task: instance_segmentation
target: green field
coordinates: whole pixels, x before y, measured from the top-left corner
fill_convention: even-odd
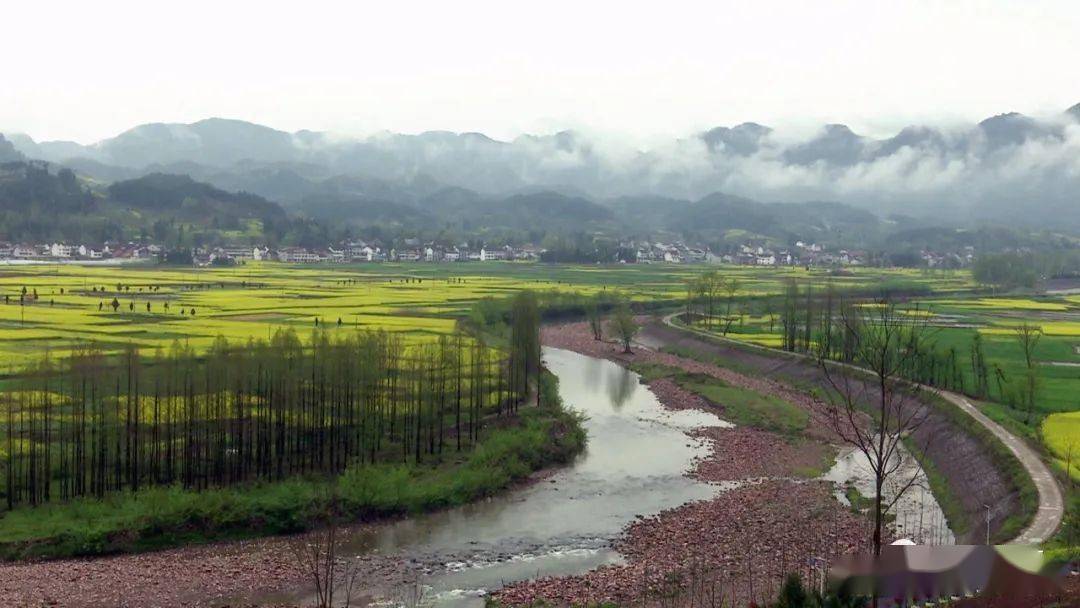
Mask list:
[[[896,299],[898,311],[927,325],[920,340],[920,350],[936,360],[938,380],[919,379],[971,396],[987,416],[1041,449],[1066,480],[1080,478],[1080,322],[1080,296],[1021,295],[987,296],[955,280],[936,285],[927,293],[910,292]],[[712,331],[727,337],[777,349],[784,347],[782,303],[755,302],[743,293],[713,295],[715,315],[709,323],[699,315],[693,320],[696,328]],[[1066,520],[1054,543],[1074,546],[1080,535],[1080,502],[1071,483],[1065,483],[1068,501]],[[1029,374],[1017,327],[1024,325],[1035,327],[1038,339],[1032,352],[1033,376]],[[829,280],[813,282],[812,290],[821,299]],[[798,349],[806,350],[806,336],[800,331]],[[825,303],[819,299],[815,305],[818,320]],[[811,352],[819,341],[816,333],[809,339]],[[979,388],[979,370],[985,370],[985,383]],[[807,281],[800,282],[801,298],[805,297]],[[981,346],[981,365],[977,355],[976,338]],[[796,323],[806,310],[796,308]],[[1035,389],[1033,399],[1029,388],[1033,377]]]
[[[344,335],[361,328],[394,332],[413,344],[453,332],[459,321],[496,312],[507,297],[526,289],[540,293],[549,313],[582,311],[583,296],[620,293],[641,304],[681,309],[689,282],[703,273],[703,267],[662,265],[575,266],[497,262],[458,264],[385,264],[296,266],[273,263],[251,263],[237,267],[197,269],[133,265],[117,267],[65,265],[7,266],[0,271],[0,346],[9,376],[48,355],[59,359],[88,342],[106,352],[119,353],[132,344],[148,355],[159,349],[167,352],[176,343],[190,345],[195,352],[205,352],[220,335],[238,345],[250,338],[268,339],[280,329],[293,329],[302,334],[319,328]],[[906,270],[858,269],[835,274],[825,270],[725,267],[717,269],[726,279],[738,279],[730,298],[733,317],[727,336],[770,346],[780,346],[776,302],[790,280],[870,295],[883,289],[902,294],[910,311],[917,305],[932,325],[936,349],[956,349],[960,361],[967,361],[973,336],[981,335],[987,362],[1000,368],[1006,378],[1018,377],[1024,366],[1011,326],[1023,321],[1038,324],[1044,332],[1036,352],[1040,379],[1036,420],[1026,420],[1026,413],[1003,403],[987,403],[987,412],[1030,439],[1046,438],[1061,459],[1060,428],[1075,434],[1076,425],[1053,417],[1038,431],[1047,414],[1076,411],[1080,376],[1080,299],[1068,297],[987,297],[979,295],[967,272],[934,273]],[[709,386],[717,400],[740,404],[747,421],[797,434],[805,422],[783,402],[745,401],[725,392],[729,387]],[[491,306],[476,305],[490,299]]]
[[[903,305],[910,314],[915,314],[915,305],[928,322],[927,338],[938,352],[956,351],[965,388],[974,386],[974,379],[970,359],[975,334],[981,335],[984,355],[990,368],[1000,368],[1003,391],[999,392],[996,376],[991,379],[991,400],[1009,405],[1009,382],[1023,377],[1026,369],[1022,351],[1016,339],[1014,327],[1025,322],[1038,326],[1042,333],[1035,351],[1039,381],[1036,412],[1038,418],[1056,412],[1069,412],[1080,408],[1080,299],[1069,297],[994,298],[978,296],[965,297],[918,297]],[[781,347],[780,321],[758,312],[738,315],[726,336],[770,347]],[[1025,411],[1015,411],[1013,416],[1027,423]]]
[[[1062,468],[1067,469],[1074,479],[1080,480],[1080,411],[1052,414],[1043,421],[1042,428],[1043,437]]]
[[[493,263],[328,265],[294,266],[275,263],[250,263],[238,267],[197,269],[151,266],[117,266],[41,265],[0,267],[0,351],[8,371],[14,371],[48,351],[54,356],[64,356],[75,343],[91,341],[107,351],[116,351],[131,343],[142,349],[167,348],[175,341],[187,342],[195,349],[206,349],[218,335],[233,341],[270,335],[278,328],[312,329],[317,321],[326,328],[366,328],[402,332],[415,338],[450,332],[458,319],[465,317],[474,303],[482,298],[501,298],[520,290],[590,294],[615,289],[636,300],[682,299],[686,281],[701,272],[699,267],[659,265],[613,266],[561,266],[497,262]],[[867,270],[833,279],[840,286],[904,285],[946,293],[971,287],[964,273],[943,277],[898,270]],[[744,297],[756,297],[778,293],[785,278],[809,279],[822,274],[818,271],[737,267],[724,269],[725,274],[740,277]]]

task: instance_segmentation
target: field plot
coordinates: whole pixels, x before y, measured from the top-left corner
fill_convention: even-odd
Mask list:
[[[241,267],[197,269],[148,266],[102,267],[67,265],[13,266],[0,269],[0,351],[8,371],[15,371],[48,351],[53,357],[67,355],[76,343],[88,342],[113,353],[132,343],[141,349],[169,348],[176,340],[199,350],[209,347],[218,335],[233,341],[254,337],[268,338],[278,328],[367,328],[401,332],[411,339],[448,333],[479,299],[505,297],[523,289],[585,294],[615,289],[638,301],[677,300],[684,296],[686,281],[701,271],[693,267],[658,265],[608,266],[557,266],[512,263],[344,265],[292,266],[274,263],[250,263]],[[894,286],[925,291],[946,292],[969,288],[967,276],[933,277],[907,271],[867,270],[831,279],[841,286]],[[723,271],[740,279],[742,295],[750,298],[779,293],[786,278],[807,279],[824,276],[822,271],[733,267]]]
[[[1037,400],[1034,414],[1039,418],[1049,413],[1075,411],[1080,405],[1080,299],[1056,297],[1010,298],[937,296],[940,291],[936,287],[933,293],[902,298],[901,313],[922,319],[929,327],[930,348],[956,364],[956,389],[968,393],[976,384],[972,356],[976,334],[980,339],[982,352],[990,370],[988,394],[981,397],[1014,406],[1013,417],[1027,419],[1017,385],[1027,372],[1027,365],[1015,328],[1026,323],[1038,330],[1038,341],[1033,352],[1037,375]],[[783,347],[783,312],[778,302],[748,302],[738,294],[728,314],[724,300],[718,303],[725,323],[712,323],[710,329],[734,338],[770,347]],[[819,297],[826,282],[817,282],[816,287]],[[698,320],[698,328],[704,328],[704,322]]]
[[[1080,480],[1080,411],[1052,414],[1045,419],[1042,426],[1043,437],[1058,460],[1058,464],[1064,469],[1068,470],[1070,475],[1075,479]]]

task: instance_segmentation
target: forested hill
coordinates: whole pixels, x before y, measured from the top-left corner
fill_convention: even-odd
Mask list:
[[[877,251],[918,264],[921,249],[953,251],[970,245],[984,252],[1018,248],[1073,247],[1073,239],[1009,228],[994,229],[991,225],[973,228],[897,215],[883,217],[847,204],[832,202],[768,203],[717,192],[695,201],[646,195],[595,200],[568,192],[541,190],[491,196],[418,176],[405,186],[369,177],[344,174],[320,179],[316,191],[284,206],[268,198],[203,182],[185,174],[153,173],[105,184],[69,169],[37,161],[0,162],[0,241],[23,242],[63,241],[89,243],[147,238],[169,248],[199,245],[295,245],[321,247],[351,238],[378,239],[390,242],[410,237],[452,243],[473,240],[492,243],[531,243],[544,246],[572,242],[575,249],[592,250],[595,238],[617,243],[626,239],[668,242],[676,239],[726,252],[747,242],[785,248],[800,240],[832,247]]]
[[[212,221],[222,221],[233,222],[252,219],[278,221],[285,219],[285,211],[277,204],[255,195],[244,193],[231,193],[194,180],[190,176],[155,173],[140,178],[117,182],[109,186],[107,190],[109,200],[118,205],[155,214],[162,214],[193,222],[208,218]]]
[[[188,176],[153,174],[104,187],[79,177],[70,169],[39,162],[18,161],[0,164],[0,240],[19,242],[37,242],[55,240],[93,243],[108,240],[122,240],[147,235],[165,241],[182,232],[201,241],[234,240],[249,236],[262,240],[271,229],[280,232],[289,229],[290,221],[284,209],[275,203],[251,194],[227,192],[193,180]]]

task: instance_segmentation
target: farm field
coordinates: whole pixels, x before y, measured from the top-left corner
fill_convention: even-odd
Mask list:
[[[61,358],[79,343],[92,342],[109,353],[133,344],[142,349],[168,348],[175,340],[189,344],[197,350],[205,349],[220,335],[232,341],[269,336],[278,328],[309,329],[319,325],[330,330],[354,328],[383,329],[415,338],[448,333],[478,299],[503,297],[522,289],[586,294],[616,289],[636,300],[679,300],[685,291],[685,281],[699,273],[701,268],[663,265],[607,266],[555,266],[521,263],[393,264],[293,266],[267,262],[234,267],[197,269],[151,266],[12,265],[0,268],[0,353],[9,374],[48,353]],[[909,271],[870,269],[831,279],[840,286],[893,285],[945,294],[970,288],[968,275],[931,276]],[[755,297],[778,293],[787,277],[808,279],[821,271],[727,267],[724,274],[739,277],[742,296]]]
[[[1062,469],[1068,469],[1069,473],[1073,479],[1080,480],[1080,411],[1052,414],[1043,421],[1042,428],[1043,436],[1047,444],[1053,451]]]
[[[1025,375],[1026,365],[1014,328],[1023,322],[1041,328],[1041,335],[1034,351],[1039,380],[1036,414],[1041,416],[1056,412],[1067,412],[1080,409],[1080,301],[1074,297],[1009,297],[995,298],[977,296],[964,299],[952,297],[920,297],[902,305],[907,313],[923,315],[929,327],[928,338],[939,353],[955,350],[965,388],[974,386],[974,373],[970,363],[973,341],[976,335],[980,335],[984,356],[994,373],[989,382],[992,400],[1006,403],[1015,398],[1009,391],[1010,381],[1017,381]],[[758,310],[739,314],[726,335],[765,346],[780,347],[782,340],[778,309],[767,315]],[[1015,411],[1014,416],[1025,420],[1026,412]]]
[[[923,319],[928,329],[922,340],[927,352],[935,352],[943,373],[948,368],[948,388],[968,394],[985,414],[1017,435],[1042,448],[1046,460],[1065,476],[1080,480],[1080,379],[1080,297],[1064,295],[1044,295],[989,297],[976,293],[946,295],[940,292],[904,299],[898,306],[899,312]],[[728,337],[774,348],[783,348],[781,303],[747,302],[735,298],[731,303],[731,313],[709,328]],[[1038,328],[1032,356],[1036,390],[1031,408],[1027,407],[1028,368],[1017,327],[1024,324]],[[1080,503],[1074,493],[1068,497],[1066,523],[1059,532],[1060,543],[1075,544],[1076,513],[1080,512]],[[986,389],[978,389],[976,363],[980,350]],[[721,299],[720,309],[725,312],[726,299]],[[821,284],[813,286],[820,295]],[[695,324],[705,329],[700,318]]]

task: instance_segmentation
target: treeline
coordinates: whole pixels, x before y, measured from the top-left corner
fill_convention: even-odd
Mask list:
[[[982,336],[975,331],[968,347],[938,344],[936,329],[930,323],[932,312],[917,304],[909,305],[904,297],[886,293],[871,297],[838,291],[830,284],[823,287],[788,281],[778,308],[783,350],[812,354],[832,360],[849,363],[856,359],[855,345],[860,343],[858,332],[891,332],[888,356],[898,364],[897,375],[911,381],[984,399],[992,399],[1017,407],[1032,408],[1036,387],[1034,361],[1023,378],[1008,378],[1001,367],[986,358]]]
[[[1054,278],[1075,278],[1080,276],[1080,251],[1073,249],[1057,249],[1045,251],[1019,251],[985,254],[976,258],[972,269],[973,277],[978,283],[1006,289],[1025,288],[1034,288],[1040,280]]]
[[[606,237],[600,237],[584,233],[573,234],[550,234],[542,241],[543,251],[541,255],[541,261],[551,263],[603,263],[636,262],[638,257],[635,249],[621,246],[619,240]]]
[[[253,340],[238,346],[220,337],[205,354],[180,345],[145,358],[134,346],[118,357],[107,357],[93,345],[83,346],[59,364],[46,358],[2,395],[2,465],[6,508],[140,489],[147,486],[176,485],[196,490],[310,474],[339,474],[348,468],[372,463],[437,462],[447,453],[469,449],[477,444],[486,417],[514,413],[535,391],[539,368],[539,318],[534,297],[526,293],[517,297],[508,349],[496,351],[480,339],[460,333],[413,345],[394,333],[363,331],[339,337],[317,332],[306,343],[290,330],[279,330],[269,341]]]
[[[909,298],[920,294],[923,290],[898,285],[839,290],[829,282],[787,280],[781,295],[757,296],[743,294],[738,279],[723,276],[719,271],[710,271],[688,282],[684,303],[685,317],[711,330],[725,335],[737,328],[748,316],[761,315],[769,333],[779,333],[781,350],[820,356],[836,361],[850,363],[857,357],[853,349],[859,342],[856,332],[879,331],[882,323],[892,324],[895,330],[889,346],[895,353],[904,352],[906,356],[894,358],[903,363],[897,374],[912,381],[984,399],[992,399],[1028,413],[1030,420],[1039,387],[1037,364],[1033,354],[1041,334],[1037,327],[1025,324],[1013,328],[1014,339],[1024,355],[1025,367],[1022,373],[1007,374],[1000,364],[987,359],[983,337],[975,331],[968,346],[938,343],[936,328],[931,325],[931,312],[917,304],[909,305]],[[866,313],[884,309],[888,315]]]
[[[1040,277],[1033,254],[1009,253],[999,253],[982,255],[975,259],[972,269],[973,277],[976,282],[985,285],[991,285],[1007,289],[1022,288],[1034,288]]]

